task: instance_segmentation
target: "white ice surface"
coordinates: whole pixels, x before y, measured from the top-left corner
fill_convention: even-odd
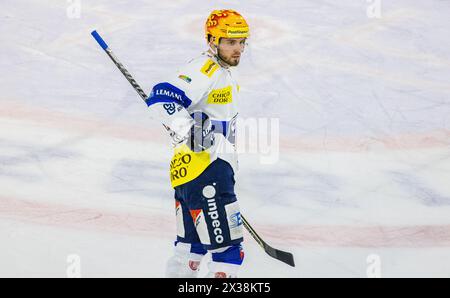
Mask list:
[[[180,65],[204,50],[203,22],[212,9],[233,7],[249,19],[252,35],[240,66],[242,95],[241,117],[278,118],[280,123],[280,151],[278,163],[263,165],[258,154],[242,154],[236,189],[243,213],[262,237],[273,246],[294,253],[297,265],[294,269],[266,256],[249,234],[245,234],[245,260],[240,277],[366,277],[372,254],[379,255],[383,277],[417,276],[450,277],[450,50],[450,1],[427,1],[409,0],[381,1],[381,18],[369,18],[366,13],[370,3],[363,0],[205,1],[182,0],[160,1],[81,1],[81,18],[68,18],[69,2],[45,0],[2,0],[0,12],[0,213],[0,277],[48,276],[65,277],[68,266],[67,257],[72,254],[80,255],[82,277],[163,277],[166,260],[171,254],[175,231],[173,194],[168,181],[169,142],[158,122],[149,118],[145,106],[120,73],[91,37],[90,32],[96,28],[146,92]]]

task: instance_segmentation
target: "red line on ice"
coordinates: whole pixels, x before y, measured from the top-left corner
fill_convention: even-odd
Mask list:
[[[142,214],[112,211],[108,210],[99,210],[59,204],[48,202],[41,202],[11,198],[0,197],[0,218],[20,221],[40,225],[53,226],[59,228],[69,228],[109,232],[163,237],[165,236],[173,238],[175,231],[175,227],[172,227],[171,217],[160,213],[149,212],[148,214]]]
[[[331,225],[270,225],[251,222],[255,229],[267,242],[281,248],[290,246],[301,247],[386,247],[450,247],[450,225],[399,225],[383,226]],[[0,197],[0,218],[20,221],[33,224],[50,226],[69,229],[77,229],[100,232],[122,233],[146,237],[161,237],[171,239],[175,237],[175,220],[173,214],[156,213],[151,211],[147,213],[132,213],[82,208],[47,202],[37,202],[13,198],[6,198]],[[251,241],[251,236],[246,234],[247,241]]]
[[[70,131],[75,131],[95,136],[119,138],[135,141],[140,141],[155,142],[167,144],[168,139],[164,137],[164,132],[160,126],[142,126],[116,122],[109,120],[105,120],[68,115],[61,112],[53,111],[42,108],[25,105],[10,101],[4,101],[0,107],[0,117],[34,122],[47,127]],[[450,145],[450,130],[446,129],[437,129],[432,131],[417,133],[409,133],[395,134],[381,137],[363,137],[359,136],[349,137],[338,137],[334,136],[320,137],[315,136],[293,137],[280,136],[280,150],[285,151],[329,151],[362,152],[375,148],[379,149],[402,150],[415,149],[438,148],[446,147]]]

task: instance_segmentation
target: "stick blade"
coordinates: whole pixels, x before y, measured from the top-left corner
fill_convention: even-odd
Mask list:
[[[293,254],[291,253],[276,249],[272,247],[267,244],[264,245],[264,251],[265,249],[266,253],[272,257],[293,267],[295,267],[295,264]]]

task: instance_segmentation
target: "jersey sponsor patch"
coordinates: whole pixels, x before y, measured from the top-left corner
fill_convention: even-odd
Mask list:
[[[192,79],[189,77],[185,75],[180,75],[177,77],[184,81],[188,83],[191,83]]]
[[[190,150],[186,144],[183,145],[175,149],[175,152],[170,164],[170,176],[172,187],[178,186],[188,182],[196,178],[208,167],[211,162],[210,152],[207,150],[200,152],[194,152]]]
[[[208,95],[207,103],[210,104],[227,104],[232,103],[232,86],[227,86],[227,87],[219,89],[215,89],[211,91]]]
[[[219,66],[217,63],[210,59],[208,59],[201,69],[201,72],[210,78],[215,72],[219,67]]]
[[[236,201],[230,204],[226,205],[225,204],[225,208],[228,224],[228,225],[230,232],[230,239],[233,240],[238,239],[243,237],[243,232],[242,228],[243,224],[240,212],[239,203]]]
[[[181,105],[186,108],[189,107],[192,102],[186,95],[184,91],[176,87],[169,83],[165,82],[158,84],[154,86],[149,96],[146,100],[146,102],[149,107],[154,104],[162,102],[163,103],[177,103]],[[164,107],[171,116],[175,111],[170,110]]]

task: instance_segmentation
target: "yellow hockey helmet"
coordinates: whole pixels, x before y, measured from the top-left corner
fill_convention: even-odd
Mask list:
[[[207,20],[205,26],[205,36],[208,42],[209,36],[215,37],[214,44],[219,45],[219,38],[245,38],[249,37],[249,27],[245,19],[237,12],[233,10],[214,10],[210,15]]]

